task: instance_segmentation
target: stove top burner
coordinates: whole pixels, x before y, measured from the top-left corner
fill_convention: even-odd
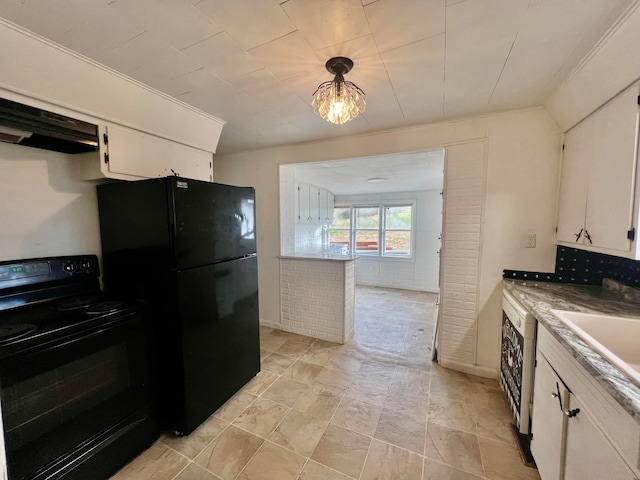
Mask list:
[[[8,340],[19,336],[27,334],[35,329],[35,325],[20,323],[15,324],[5,325],[0,325],[0,341]]]
[[[90,315],[103,314],[114,312],[121,308],[124,304],[124,302],[116,300],[111,301],[103,301],[99,303],[92,305],[85,310],[85,314],[86,313]]]
[[[95,299],[91,297],[74,297],[74,298],[63,300],[55,304],[54,309],[58,311],[71,311],[75,310],[84,309],[88,307],[92,304]]]

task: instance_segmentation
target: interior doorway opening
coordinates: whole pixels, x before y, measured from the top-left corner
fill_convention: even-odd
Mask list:
[[[436,307],[440,278],[440,254],[442,233],[444,169],[445,148],[408,153],[320,162],[280,165],[280,255],[326,252],[356,254],[355,284],[362,287],[388,288],[408,292],[425,292],[434,295]],[[324,190],[333,201],[330,223],[321,213],[317,218],[300,211],[309,207],[303,195],[308,195],[309,188],[312,193]],[[426,342],[432,348],[433,328]],[[335,248],[340,242],[346,248],[338,252]],[[343,241],[337,242],[337,233],[341,233]]]

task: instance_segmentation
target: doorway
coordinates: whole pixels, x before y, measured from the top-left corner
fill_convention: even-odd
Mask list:
[[[299,185],[304,184],[330,192],[338,211],[349,218],[348,233],[348,253],[358,255],[355,280],[357,285],[438,294],[440,275],[440,245],[442,233],[442,196],[444,177],[444,148],[416,152],[323,162],[280,165],[280,251],[282,255],[332,248],[336,242],[331,242],[337,228],[345,228],[344,221],[338,226],[337,218],[329,225],[318,222],[307,222],[300,218],[298,201]],[[379,219],[374,228],[363,228],[378,238],[363,246],[358,223],[362,213],[370,213],[372,207],[375,212]],[[397,211],[399,205],[410,206],[410,228],[390,225],[391,211]],[[398,229],[405,239],[410,234],[409,248],[399,248],[391,240]],[[426,342],[431,346],[432,334]]]

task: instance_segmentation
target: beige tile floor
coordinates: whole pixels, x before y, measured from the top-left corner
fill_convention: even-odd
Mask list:
[[[522,465],[512,434],[510,413],[497,382],[444,369],[429,361],[435,310],[433,294],[359,286],[356,295],[356,332],[350,344],[339,345],[277,330],[261,327],[262,372],[189,436],[180,438],[167,433],[112,478],[116,480],[374,480],[520,480],[539,479],[537,470]]]

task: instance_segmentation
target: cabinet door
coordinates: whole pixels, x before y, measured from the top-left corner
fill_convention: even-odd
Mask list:
[[[310,212],[309,191],[310,185],[303,183],[298,183],[297,188],[298,192],[298,221],[301,223],[308,223],[310,219]]]
[[[610,102],[586,120],[592,123],[593,137],[589,178],[585,228],[588,232],[594,246],[625,252],[630,251],[630,241],[627,237],[627,231],[632,227],[632,219],[635,181],[638,120],[638,90],[635,86]],[[591,245],[587,238],[584,245]]]
[[[319,187],[311,186],[309,188],[309,223],[313,223],[315,224],[321,222],[320,217],[320,191]]]
[[[565,134],[557,222],[557,241],[592,248],[597,251],[615,254],[628,255],[631,249],[631,243],[626,234],[632,228],[635,191],[637,152],[638,114],[638,86],[630,88],[579,123]],[[580,231],[582,235],[575,241]]]
[[[563,412],[568,399],[568,393],[562,382],[544,357],[538,353],[535,373],[534,396],[533,405],[531,451],[537,465],[542,480],[557,480],[562,478],[564,436],[567,420]]]
[[[106,146],[108,153],[108,163],[101,160],[103,174],[109,178],[131,179],[131,177],[146,178],[152,178],[178,175],[182,177],[208,181],[212,181],[212,154],[146,133],[116,125],[106,125],[104,133],[109,137]]]
[[[327,224],[328,216],[328,196],[329,192],[321,187],[319,190],[319,213],[320,223]]]
[[[331,225],[333,221],[334,195],[330,192],[326,190],[321,188],[320,191],[320,223],[324,225]]]
[[[590,145],[593,134],[593,122],[588,118],[565,134],[559,197],[557,227],[557,241],[582,244],[585,224],[587,199],[587,192],[592,149]]]
[[[584,408],[574,395],[570,395],[568,410],[580,409],[579,413],[567,420],[565,464],[564,480],[606,479],[627,480],[633,480],[637,478],[596,425],[592,422]],[[541,478],[546,479],[541,470]]]

